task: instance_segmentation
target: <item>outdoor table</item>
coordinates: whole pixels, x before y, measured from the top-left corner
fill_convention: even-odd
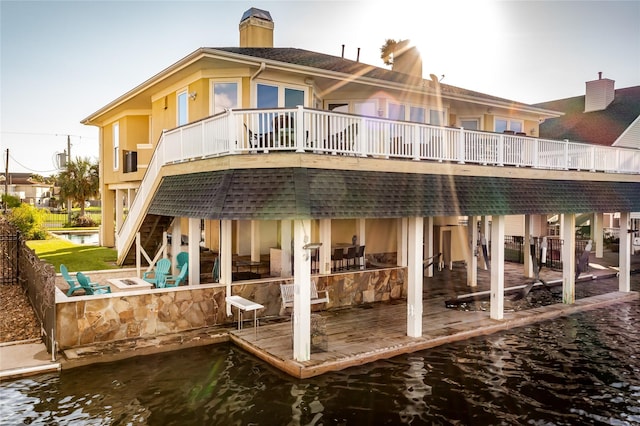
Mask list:
[[[113,292],[122,291],[129,291],[145,289],[152,289],[154,285],[140,278],[136,277],[131,277],[129,278],[107,279],[107,281]]]
[[[256,310],[264,308],[264,306],[255,302],[242,297],[237,295],[227,296],[225,299],[227,303],[238,308],[238,330],[242,330],[242,321],[243,311],[254,311],[254,328],[257,335],[257,329],[258,323],[257,321]]]

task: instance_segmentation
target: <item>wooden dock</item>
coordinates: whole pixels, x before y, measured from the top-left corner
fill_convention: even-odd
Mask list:
[[[446,308],[442,298],[434,298],[424,302],[422,337],[412,338],[406,335],[406,302],[379,303],[362,307],[320,313],[325,320],[327,344],[325,351],[311,351],[311,360],[303,362],[293,360],[292,322],[288,321],[260,325],[257,332],[250,325],[242,330],[230,331],[230,340],[245,350],[286,373],[297,378],[306,378],[408,353],[426,349],[444,344],[572,314],[589,309],[594,309],[639,298],[638,292],[614,292],[581,299],[571,305],[557,304],[515,312],[506,312],[503,320],[491,320],[488,312],[478,311],[465,312]]]

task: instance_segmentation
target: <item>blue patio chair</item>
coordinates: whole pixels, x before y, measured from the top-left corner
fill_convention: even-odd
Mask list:
[[[167,275],[165,278],[165,287],[176,287],[180,285],[186,279],[188,270],[188,265],[186,262],[181,269],[179,274],[175,275]]]
[[[100,285],[96,283],[91,283],[88,277],[81,272],[78,272],[76,275],[77,280],[80,285],[85,291],[86,295],[95,295],[102,294],[111,293],[111,287],[104,285]]]
[[[144,272],[142,279],[150,283],[154,284],[156,288],[160,288],[164,287],[165,283],[165,277],[170,273],[171,265],[171,260],[164,258],[157,261],[154,271]]]
[[[67,298],[68,297],[72,296],[75,291],[82,289],[82,288],[78,283],[77,279],[70,276],[67,268],[64,264],[60,264],[60,270],[61,274],[66,282],[68,282],[69,288],[66,293]]]
[[[176,265],[178,270],[182,270],[182,266],[188,263],[188,257],[189,257],[187,252],[181,252],[176,255]]]

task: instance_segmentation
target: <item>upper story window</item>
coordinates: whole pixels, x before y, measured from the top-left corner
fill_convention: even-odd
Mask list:
[[[468,130],[480,130],[480,120],[477,118],[461,118],[460,121],[460,126],[465,129]]]
[[[112,130],[113,153],[113,166],[114,170],[119,170],[119,140],[120,136],[119,131],[119,123],[117,122],[112,124]]]
[[[213,115],[223,112],[228,109],[237,108],[240,104],[240,98],[239,83],[235,81],[215,81],[211,83],[212,92],[211,100],[212,99],[211,111]]]
[[[432,110],[428,111],[430,112],[430,117],[429,124],[436,125],[446,125],[445,112],[446,111],[430,109]]]
[[[426,119],[426,112],[425,108],[421,107],[411,106],[410,109],[410,115],[409,120],[413,122],[424,123],[425,123]]]
[[[293,87],[288,87],[258,83],[256,89],[257,96],[256,101],[257,108],[276,108],[278,107],[293,108],[299,105],[305,106],[306,104],[305,100],[306,94],[305,90]]]
[[[388,103],[388,118],[394,120],[400,120],[404,121],[406,119],[405,116],[405,105],[392,103]]]
[[[498,133],[502,133],[506,131],[510,131],[516,133],[521,133],[524,125],[522,120],[516,120],[504,118],[496,117],[494,121],[494,131]]]
[[[177,93],[177,127],[188,123],[188,94],[186,89]]]

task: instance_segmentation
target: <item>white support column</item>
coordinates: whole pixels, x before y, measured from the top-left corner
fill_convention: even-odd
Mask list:
[[[331,274],[331,219],[319,219],[319,238],[322,245],[319,250],[319,274]]]
[[[260,261],[260,247],[261,243],[260,238],[260,221],[255,220],[251,220],[251,261],[258,262]]]
[[[292,269],[291,259],[292,251],[291,252],[292,244],[292,239],[291,230],[292,220],[281,220],[281,277],[291,277],[293,272]]]
[[[178,253],[180,253],[181,249],[181,217],[174,217],[171,228],[172,239],[171,240],[171,257],[173,261],[172,269],[172,273],[175,274],[179,273],[176,266],[176,261]],[[191,265],[188,266],[191,268]]]
[[[505,226],[505,216],[492,215],[491,238],[491,289],[490,312],[490,318],[498,320],[502,320],[504,316],[504,248]]]
[[[631,244],[632,238],[629,232],[630,228],[630,212],[620,212],[619,249],[619,291],[624,292],[630,292],[630,268]]]
[[[534,231],[533,230],[532,215],[525,215],[524,220],[524,237],[523,241],[524,249],[524,270],[523,272],[526,277],[530,278],[534,277],[534,273],[533,262],[532,263],[530,244],[531,246]]]
[[[311,275],[310,272],[310,254],[309,250],[302,249],[304,245],[309,242],[304,240],[310,238],[311,232],[310,220],[294,220],[294,293],[293,316],[293,358],[297,361],[308,361],[310,358],[310,348],[311,342],[310,331],[310,317],[311,313],[310,302]]]
[[[433,277],[434,265],[438,259],[433,258],[434,254],[433,241],[433,217],[424,218],[424,229],[423,233],[424,249],[424,258],[429,261],[426,263],[433,263],[428,267],[423,269],[424,276],[429,277]]]
[[[604,239],[603,224],[603,213],[594,213],[593,217],[592,232],[592,236],[593,242],[595,246],[595,258],[603,258]]]
[[[116,232],[119,232],[124,221],[123,191],[120,189],[115,189],[115,220]]]
[[[220,277],[219,283],[226,284],[226,296],[231,296],[232,270],[232,260],[233,256],[232,251],[232,220],[220,220],[220,244],[219,255]],[[232,315],[230,304],[226,304],[226,313],[228,317]]]
[[[563,240],[562,254],[563,272],[563,303],[568,304],[573,304],[575,301],[575,275],[576,267],[575,244],[575,214],[563,214],[561,217],[561,228],[563,232],[562,236]]]
[[[408,222],[407,218],[402,218],[397,220],[397,266],[407,266],[407,236]]]
[[[423,217],[412,217],[408,219],[408,254],[407,283],[408,287],[407,302],[407,336],[412,337],[418,337],[422,336],[422,325],[423,303],[422,297],[423,287]]]
[[[200,285],[200,247],[201,231],[200,226],[201,220],[198,218],[189,218],[189,233],[188,238],[189,244],[188,248],[189,266],[188,272],[189,276],[189,286]]]
[[[477,241],[476,220],[476,216],[468,216],[467,231],[468,238],[469,244],[469,251],[467,263],[466,267],[467,271],[467,285],[471,287],[477,287]]]
[[[357,219],[356,222],[356,231],[359,245],[366,245],[366,220],[364,219]]]

